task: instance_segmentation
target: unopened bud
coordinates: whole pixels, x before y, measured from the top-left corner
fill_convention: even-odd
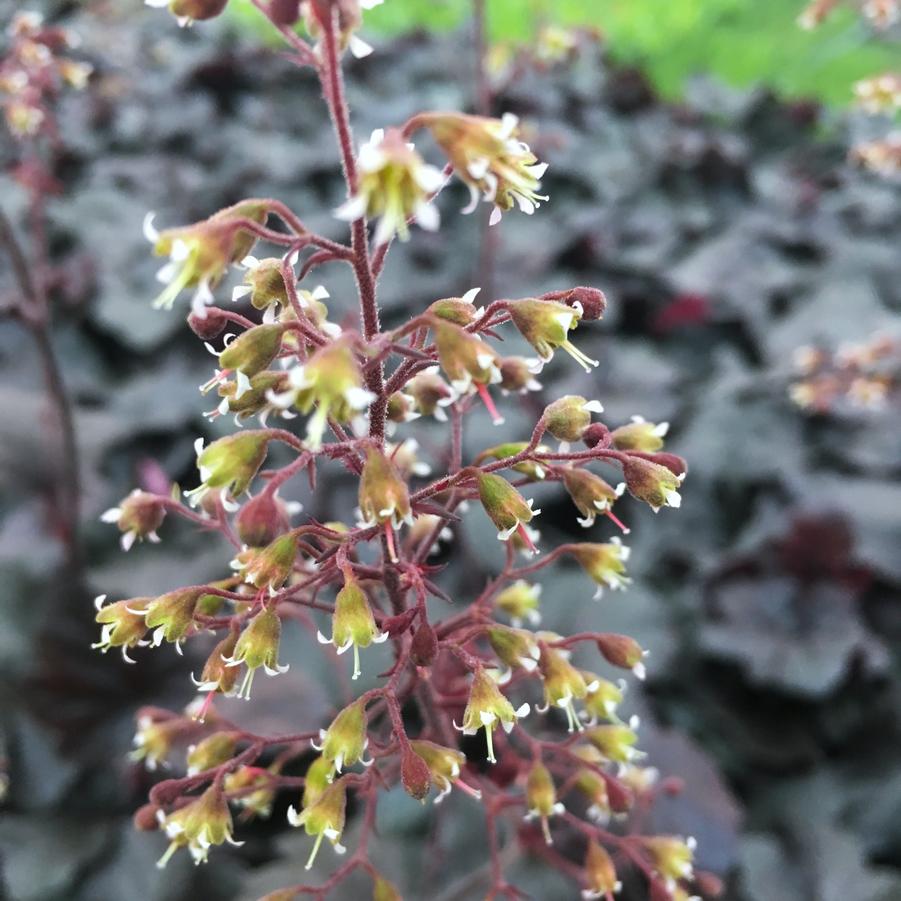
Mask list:
[[[205,317],[193,312],[189,314],[187,322],[192,331],[202,340],[209,341],[221,334],[230,323],[222,311],[215,307],[207,309]]]
[[[409,744],[405,744],[402,749],[401,756],[401,779],[404,788],[409,795],[417,800],[423,801],[428,793],[431,786],[432,779],[429,767],[423,758],[417,754]]]
[[[251,547],[262,547],[272,542],[283,532],[289,528],[289,520],[286,506],[274,492],[264,490],[244,504],[235,519],[235,528],[242,543]]]
[[[422,621],[413,636],[410,647],[410,658],[416,666],[430,667],[438,654],[438,641],[434,628],[426,621]]]
[[[227,6],[228,0],[170,0],[169,9],[181,24],[184,19],[186,22],[208,20],[219,16]]]
[[[547,293],[541,296],[543,300],[553,300],[571,306],[578,304],[581,308],[581,318],[587,321],[601,319],[606,309],[607,303],[604,292],[595,288],[580,286],[571,289]]]
[[[158,805],[153,803],[148,803],[141,806],[134,814],[132,820],[135,829],[141,831],[157,831],[160,825],[158,816],[160,809]]]
[[[607,662],[616,667],[632,670],[642,680],[645,675],[645,668],[643,660],[647,654],[635,640],[629,636],[613,633],[602,633],[597,636],[597,645],[600,652]]]
[[[597,422],[589,425],[582,434],[581,439],[587,448],[594,448],[598,446],[605,448],[610,446],[611,442],[610,432],[605,424]]]
[[[274,24],[282,26],[290,26],[297,22],[300,16],[300,0],[269,0],[269,14]]]

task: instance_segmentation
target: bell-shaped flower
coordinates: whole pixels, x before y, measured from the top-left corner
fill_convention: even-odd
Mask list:
[[[352,647],[354,656],[353,680],[361,676],[359,649],[368,647],[373,643],[381,643],[388,639],[388,633],[380,631],[377,626],[366,594],[352,575],[351,570],[346,570],[344,585],[337,595],[332,620],[332,636],[330,640],[320,632],[316,635],[321,644],[334,644],[339,655]]]
[[[221,489],[235,497],[246,491],[265,459],[271,437],[265,429],[241,432],[223,437],[204,447],[202,438],[197,439],[195,446],[201,485],[186,493],[195,505],[212,489]]]
[[[526,797],[527,809],[526,820],[537,818],[540,822],[543,834],[547,845],[552,845],[553,841],[548,823],[551,816],[564,813],[564,806],[557,798],[556,788],[551,774],[545,765],[540,761],[536,761],[529,770],[526,780]]]
[[[593,400],[589,401],[579,395],[566,395],[553,402],[546,407],[542,417],[542,421],[547,431],[565,445],[580,440],[585,432],[591,424],[591,413],[603,413],[603,407],[599,401]]]
[[[208,736],[198,743],[188,747],[186,758],[186,769],[189,776],[195,775],[224,763],[233,758],[237,743],[239,733],[224,731],[218,731]]]
[[[677,508],[681,505],[681,496],[679,490],[686,474],[675,475],[668,467],[640,457],[628,456],[623,461],[623,475],[630,493],[636,498],[649,504],[655,513],[665,506]]]
[[[265,547],[254,550],[242,570],[242,575],[245,582],[260,590],[267,590],[272,596],[282,587],[292,574],[297,556],[297,538],[291,531],[277,537]]]
[[[485,449],[476,457],[474,462],[477,466],[486,459],[502,460],[519,454],[528,447],[528,442],[508,442]],[[536,461],[527,459],[513,465],[511,469],[526,476],[533,481],[540,481],[545,479],[547,471],[544,465]],[[535,453],[542,453],[548,451],[546,447],[539,446],[535,448]]]
[[[497,528],[499,540],[506,541],[516,532],[533,554],[538,552],[524,526],[542,511],[532,509],[533,499],[526,501],[513,486],[502,477],[494,474],[479,471],[477,477],[480,500],[485,511]]]
[[[571,546],[570,553],[597,585],[594,597],[596,599],[601,597],[605,588],[616,590],[621,589],[632,582],[627,576],[625,564],[629,557],[630,549],[621,543],[620,538],[613,536],[608,543],[581,543]]]
[[[605,760],[625,765],[645,757],[644,753],[636,748],[638,737],[637,730],[641,724],[638,716],[632,716],[627,724],[604,724],[595,726],[586,730],[585,735],[591,743],[601,754]]]
[[[363,755],[369,743],[367,735],[367,720],[364,700],[360,699],[341,710],[330,725],[327,730],[320,730],[320,745],[310,742],[316,750],[321,752],[323,757],[331,763],[335,771],[339,773],[345,768],[360,762],[366,767],[373,762],[364,760]]]
[[[430,200],[444,180],[441,171],[425,162],[411,143],[406,142],[399,129],[374,130],[369,141],[361,146],[357,162],[358,180],[356,191],[335,213],[338,218],[351,221],[366,217],[379,220],[373,240],[375,246],[387,243],[397,234],[403,242],[409,239],[408,220],[412,219],[425,229],[433,232],[439,226],[439,213]]]
[[[344,778],[339,778],[326,787],[311,804],[307,806],[298,814],[293,806],[289,807],[287,816],[290,824],[295,827],[303,826],[307,835],[315,836],[315,843],[305,866],[306,870],[311,870],[323,838],[328,838],[337,853],[343,854],[345,850],[340,841],[344,829],[346,808],[346,787]]]
[[[542,618],[539,609],[542,586],[538,584],[533,584],[523,580],[518,580],[499,592],[494,601],[495,609],[499,610],[509,616],[514,627],[520,627],[526,620],[533,625],[539,624]]]
[[[213,846],[227,843],[237,846],[244,844],[234,840],[232,819],[223,790],[215,783],[201,795],[170,814],[161,816],[160,825],[170,841],[169,848],[156,865],[162,869],[178,848],[186,846],[196,865],[208,860],[209,849]]]
[[[147,630],[145,619],[146,608],[151,602],[152,598],[136,598],[120,601],[105,605],[106,595],[100,595],[93,601],[97,613],[94,620],[102,626],[100,641],[91,645],[92,649],[99,649],[103,654],[114,647],[119,647],[124,660],[129,663],[136,662],[126,653],[130,648],[149,645],[149,641],[143,640]]]
[[[144,235],[153,245],[154,253],[159,256],[168,256],[171,261],[157,273],[157,279],[166,286],[154,301],[154,307],[170,308],[182,290],[194,288],[191,311],[200,318],[206,317],[206,309],[213,301],[212,289],[218,284],[230,266],[246,257],[256,241],[256,236],[243,225],[247,220],[263,225],[268,217],[268,205],[263,201],[248,200],[222,210],[205,220],[191,225],[159,231],[153,226],[153,214],[148,214],[144,222]]]
[[[515,668],[521,668],[529,672],[536,671],[540,654],[540,648],[533,634],[527,631],[500,625],[494,625],[488,629],[486,634],[494,652],[507,669],[507,673],[498,678],[501,683],[505,682],[509,677],[509,671]]]
[[[618,880],[615,865],[609,853],[592,838],[588,845],[584,865],[584,873],[586,888],[581,892],[582,899],[605,899],[609,901],[622,887],[622,883]]]
[[[162,524],[166,515],[166,509],[164,499],[136,488],[115,507],[108,509],[101,515],[101,521],[108,523],[115,523],[121,532],[121,546],[124,551],[130,550],[136,540],[141,541],[145,538],[157,544],[160,540],[157,530]]]
[[[438,366],[425,368],[410,380],[405,387],[405,393],[413,398],[416,412],[423,416],[433,416],[437,421],[447,422],[447,414],[445,408],[454,402],[456,395],[454,391],[440,376]]]
[[[479,667],[475,672],[461,726],[454,723],[455,728],[467,735],[475,735],[481,727],[485,729],[488,761],[496,764],[493,741],[493,732],[499,723],[506,732],[510,732],[518,719],[528,715],[530,708],[527,702],[515,710],[511,703],[500,691],[495,680],[483,667]]]
[[[227,5],[228,0],[144,0],[146,6],[157,8],[167,8],[176,19],[180,27],[190,26],[194,21],[202,21],[214,18],[221,14]]]
[[[585,469],[570,467],[565,467],[562,471],[563,482],[574,504],[583,516],[577,520],[584,529],[592,526],[598,514],[608,515],[614,522],[620,523],[612,513],[613,504],[626,490],[626,483],[619,483],[615,489],[601,478]],[[619,525],[627,535],[630,530],[620,524]]]
[[[693,876],[693,857],[698,844],[693,837],[683,838],[676,836],[649,836],[641,838],[641,844],[652,860],[654,868],[663,879],[668,888],[672,891],[680,880],[691,880]]]
[[[551,359],[555,350],[560,347],[571,356],[588,372],[599,364],[576,348],[569,339],[568,333],[577,327],[582,315],[581,305],[577,302],[570,306],[559,302],[531,298],[509,302],[507,308],[513,322],[522,335],[533,347],[542,361],[546,362]]]
[[[492,226],[500,220],[502,214],[516,206],[530,216],[548,196],[539,194],[540,182],[547,168],[518,137],[519,119],[508,112],[500,119],[454,113],[434,113],[418,117],[428,128],[461,179],[470,188],[471,200],[464,212],[473,211],[481,198],[494,205],[490,220]]]
[[[658,424],[645,421],[642,417],[637,415],[632,417],[629,424],[614,429],[611,433],[612,444],[616,449],[627,451],[631,450],[652,453],[661,449],[664,445],[663,439],[669,429],[669,422],[662,422]]]
[[[476,799],[481,799],[481,792],[462,781],[461,772],[466,760],[465,755],[460,751],[442,746],[430,741],[420,739],[410,741],[411,748],[428,766],[432,782],[439,793],[433,802],[438,805],[450,792],[454,785]]]
[[[585,699],[589,689],[581,672],[569,662],[567,653],[544,645],[541,650],[539,665],[540,673],[543,681],[545,710],[553,706],[566,712],[569,732],[584,729],[575,708],[574,701]]]
[[[393,529],[399,528],[402,523],[413,524],[413,515],[407,485],[401,477],[392,461],[378,448],[370,447],[367,453],[366,460],[360,478],[358,494],[359,506],[363,523],[369,526],[380,525],[384,527],[391,559],[397,559],[393,535]]]
[[[236,642],[233,654],[223,661],[229,666],[236,667],[242,664],[246,666],[245,676],[237,695],[249,700],[253,678],[258,668],[262,667],[267,676],[276,676],[289,670],[289,664],[278,664],[278,655],[281,633],[281,621],[275,610],[264,607],[246,626]]]
[[[339,50],[348,49],[355,58],[363,58],[372,53],[373,48],[355,33],[362,27],[362,11],[372,9],[382,4],[385,0],[338,0],[324,4],[313,0],[302,0],[300,9],[308,32],[316,41],[316,53],[321,58],[325,52],[322,43],[324,39],[323,25],[319,18],[320,14],[332,15],[333,11],[337,11],[337,38]]]
[[[176,589],[152,600],[145,608],[145,621],[148,629],[154,630],[151,644],[155,647],[165,641],[174,643],[177,651],[181,653],[180,644],[194,624],[194,615],[198,600],[205,593],[202,588]]]
[[[484,308],[477,308],[474,302],[481,289],[478,286],[467,291],[460,297],[453,297],[440,299],[430,304],[427,311],[433,315],[462,327],[468,326],[480,318],[484,312]]]
[[[436,317],[431,321],[440,365],[450,382],[452,387],[458,395],[468,394],[471,390],[477,391],[496,424],[501,424],[504,420],[495,407],[487,386],[501,381],[498,356],[493,349],[477,336],[450,322]]]

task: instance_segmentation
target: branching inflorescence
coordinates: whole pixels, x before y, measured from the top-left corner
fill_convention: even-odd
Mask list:
[[[336,135],[348,198],[335,214],[351,224],[347,245],[313,233],[283,202],[250,198],[192,225],[157,231],[149,218],[144,228],[156,254],[167,257],[157,306],[170,307],[186,294],[191,300],[190,326],[218,358],[216,373],[202,389],[220,398],[210,415],[260,422],[196,449],[201,483],[183,498],[135,491],[105,517],[122,531],[124,548],[145,537],[153,540],[170,513],[222,533],[235,548],[231,574],[222,581],[98,605],[101,651],[184,642],[214,632],[218,640],[196,681],[201,700],[182,715],[153,708],[140,711],[135,756],[152,769],[188,744],[186,776],[158,783],[135,819],[141,828],[162,828],[171,841],[161,865],[182,846],[203,862],[213,845],[234,841],[230,804],[253,816],[267,816],[277,791],[300,792],[287,818],[310,836],[310,868],[324,839],[340,853],[348,793],[354,793],[363,811],[359,845],[325,883],[288,886],[266,897],[284,899],[304,894],[323,898],[354,870],[370,873],[376,900],[401,897],[368,854],[380,791],[399,782],[415,800],[460,789],[482,807],[488,826],[492,861],[489,897],[524,897],[504,876],[499,849],[502,823],[534,821],[519,828],[520,845],[577,880],[585,897],[612,899],[620,884],[617,869],[630,864],[644,874],[652,898],[686,901],[693,877],[693,840],[606,828],[609,819],[646,805],[661,788],[638,762],[636,717],[625,723],[616,715],[625,686],[572,665],[572,650],[592,646],[606,663],[644,677],[644,652],[634,639],[610,632],[563,635],[529,629],[540,621],[540,588],[531,578],[564,557],[575,559],[600,592],[625,586],[628,549],[618,538],[540,549],[529,485],[562,482],[586,528],[600,520],[624,531],[612,509],[625,489],[654,509],[679,506],[685,463],[662,449],[666,425],[636,420],[612,430],[592,417],[603,409],[596,400],[569,395],[548,405],[530,434],[486,449],[470,462],[463,459],[464,417],[479,403],[501,424],[496,395],[534,391],[539,369],[561,349],[589,372],[596,364],[570,341],[580,322],[600,319],[606,306],[603,292],[585,286],[524,299],[496,299],[477,309],[475,292],[434,301],[397,329],[383,329],[375,288],[393,239],[408,240],[411,226],[438,228],[436,197],[454,174],[470,188],[472,201],[492,204],[492,223],[516,208],[530,215],[545,199],[539,182],[546,168],[517,136],[517,121],[443,112],[422,113],[354,148],[340,65],[343,48],[364,49],[357,36],[365,0],[252,1],[285,36],[295,60],[319,77]],[[278,656],[282,623],[296,621],[340,654],[352,650],[356,679],[372,643],[389,642],[395,660],[376,688],[364,692],[326,724],[302,723],[297,734],[270,737],[250,733],[215,711],[217,695],[251,698],[257,670],[276,677],[288,667]],[[426,599],[444,598],[428,555],[473,505],[480,505],[496,528],[505,563],[476,598],[445,620],[430,622]],[[291,522],[297,512],[279,498],[279,488],[328,464],[342,466],[359,482],[357,522]],[[325,289],[309,286],[312,270],[336,260],[352,268],[359,295],[361,330],[343,329],[330,320]],[[398,437],[419,416],[448,423],[447,471],[425,482],[410,439]],[[225,2],[173,0],[166,4],[184,23],[221,13]],[[515,329],[534,348],[535,358],[503,357],[493,343],[501,329]],[[459,735],[478,735],[501,780],[468,764]],[[248,317],[215,302],[221,281],[233,266],[243,271],[232,298],[250,306]],[[410,141],[426,131],[447,160],[443,169],[428,164]],[[279,469],[263,469],[275,444],[287,447],[292,460]],[[558,831],[582,846],[578,861],[554,849]],[[535,715],[550,707],[565,714],[567,734]],[[588,467],[606,464],[618,474],[611,485]],[[301,414],[303,430],[271,426]],[[302,16],[311,44],[293,29]]]

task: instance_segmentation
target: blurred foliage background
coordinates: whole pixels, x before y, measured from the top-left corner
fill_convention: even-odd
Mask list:
[[[674,98],[681,95],[688,77],[704,72],[741,88],[763,80],[786,96],[810,96],[842,105],[849,100],[849,85],[857,79],[889,67],[897,58],[897,45],[872,40],[872,34],[850,7],[838,9],[816,32],[803,32],[795,23],[803,3],[790,0],[585,0],[489,0],[487,12],[490,36],[495,41],[527,41],[541,22],[595,28],[606,38],[617,60],[643,65],[662,94]],[[460,27],[470,15],[471,0],[389,0],[367,14],[367,30],[395,36],[416,27],[439,33]],[[249,5],[234,4],[230,15],[271,38],[265,22]]]

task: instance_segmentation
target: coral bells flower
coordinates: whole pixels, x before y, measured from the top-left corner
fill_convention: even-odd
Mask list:
[[[538,760],[531,768],[527,776],[526,785],[526,798],[528,809],[525,819],[529,820],[535,818],[539,818],[546,844],[552,845],[553,841],[549,826],[549,818],[554,815],[563,813],[565,808],[557,799],[556,789],[551,774],[545,765]]]
[[[470,189],[471,200],[464,212],[473,212],[480,197],[495,205],[489,222],[493,225],[500,221],[502,214],[517,205],[525,213],[531,215],[542,201],[547,201],[547,196],[539,194],[540,180],[547,169],[547,164],[539,162],[528,146],[518,139],[519,118],[509,113],[498,119],[452,113],[434,113],[418,117],[430,130],[435,140],[442,148],[458,175]]]
[[[432,325],[440,364],[455,391],[462,396],[474,389],[479,393],[495,424],[501,424],[504,420],[495,407],[487,389],[488,385],[498,383],[501,379],[497,354],[477,336],[446,320],[435,318]]]
[[[171,14],[175,16],[179,26],[184,27],[191,25],[195,21],[208,20],[216,17],[222,13],[227,5],[228,0],[144,0],[146,6],[157,8],[167,8]]]
[[[588,372],[600,364],[578,350],[569,340],[567,333],[577,327],[582,315],[581,305],[577,302],[571,306],[553,301],[534,299],[524,299],[510,302],[507,307],[513,322],[523,336],[537,352],[540,359],[545,362],[550,361],[556,348],[562,348],[571,356]]]
[[[154,543],[161,541],[156,531],[165,519],[166,513],[165,500],[155,495],[135,489],[116,507],[110,508],[102,514],[101,521],[116,524],[122,533],[121,546],[124,551],[130,550],[136,540],[141,540],[145,538]]]
[[[339,773],[346,767],[351,766],[359,762],[366,766],[372,762],[364,760],[363,756],[368,744],[365,702],[360,699],[340,711],[327,730],[320,730],[321,745],[310,742],[316,750],[321,752],[323,757],[331,763],[335,771]]]
[[[271,814],[276,791],[274,778],[280,771],[279,765],[275,763],[265,769],[253,766],[243,766],[225,776],[224,786],[229,794],[241,792],[232,802],[243,809],[242,819],[249,819],[253,817],[268,818]]]
[[[216,732],[207,737],[197,744],[188,746],[186,758],[187,772],[189,776],[200,773],[226,762],[233,757],[237,744],[238,734],[231,732]]]
[[[513,486],[502,477],[491,473],[479,472],[477,476],[480,500],[485,511],[497,528],[499,540],[506,541],[516,532],[534,555],[537,550],[524,526],[542,511],[532,509],[533,499],[525,500]]]
[[[461,770],[466,761],[465,755],[460,751],[442,746],[426,740],[413,740],[410,744],[412,749],[428,766],[433,784],[439,792],[433,803],[438,804],[449,794],[454,785],[477,799],[481,799],[481,792],[468,785],[460,779]]]
[[[413,515],[407,487],[394,465],[383,452],[376,448],[370,448],[360,477],[359,490],[359,506],[363,522],[367,525],[384,525],[390,556],[393,562],[397,559],[392,528],[398,528],[402,523],[413,524]]]
[[[668,889],[673,890],[679,880],[693,878],[693,862],[694,852],[697,846],[696,840],[692,837],[685,839],[674,836],[654,836],[641,839],[641,843],[652,859],[654,867],[664,880]]]
[[[630,493],[638,499],[648,503],[655,513],[665,506],[677,508],[682,504],[679,489],[686,474],[677,475],[665,466],[639,457],[629,456],[623,460],[623,475]]]
[[[199,721],[202,722],[216,692],[228,697],[235,693],[234,688],[237,681],[238,671],[236,667],[230,666],[227,662],[234,655],[238,636],[238,632],[231,632],[214,647],[203,667],[199,681],[192,676],[190,677],[200,693],[209,692],[208,697],[196,715]]]
[[[617,719],[617,708],[622,701],[626,687],[626,682],[622,680],[617,684],[590,673],[583,673],[587,688],[584,704],[589,724],[594,726],[599,720],[604,719],[612,721]]]
[[[469,290],[461,297],[443,298],[432,303],[427,311],[440,318],[464,327],[474,322],[483,315],[484,309],[475,307],[473,302],[481,290],[478,286]]]
[[[238,396],[250,387],[250,378],[267,368],[280,351],[284,327],[276,323],[259,325],[248,329],[233,340],[218,355],[219,364],[222,369],[220,376],[234,372],[237,378]]]
[[[542,421],[547,431],[561,442],[578,442],[591,424],[591,413],[603,413],[603,407],[599,401],[593,400],[589,401],[579,395],[566,395],[546,407],[542,417]]]
[[[347,569],[343,588],[338,593],[335,603],[335,609],[332,619],[332,638],[328,639],[320,631],[317,636],[320,643],[334,645],[340,655],[353,646],[354,660],[353,680],[361,676],[359,649],[368,647],[373,643],[383,643],[388,637],[388,633],[380,631],[376,625],[372,611],[365,593]]]
[[[637,730],[640,724],[639,718],[633,715],[628,724],[607,724],[595,726],[587,730],[585,734],[593,746],[600,752],[604,759],[625,765],[646,756],[635,747],[638,740]]]
[[[246,665],[246,674],[237,695],[249,700],[251,687],[256,670],[262,667],[268,676],[276,676],[289,670],[289,664],[282,665],[277,662],[281,631],[281,622],[276,612],[270,608],[265,608],[251,619],[236,642],[233,654],[223,661],[229,666],[236,667],[242,664]]]
[[[170,841],[169,848],[156,865],[162,869],[174,853],[181,847],[187,846],[195,864],[206,863],[210,847],[227,842],[236,846],[244,844],[234,840],[232,819],[225,796],[219,785],[215,783],[200,796],[167,816],[160,816],[161,825]]]
[[[143,640],[147,630],[145,619],[145,613],[151,598],[136,598],[117,602],[103,606],[107,595],[101,595],[95,598],[94,604],[97,611],[95,621],[102,625],[100,641],[91,645],[92,649],[99,649],[103,653],[114,647],[119,647],[125,661],[131,663],[136,662],[126,654],[128,649],[139,646],[146,646],[149,642]]]
[[[292,573],[297,554],[297,538],[292,532],[275,538],[267,547],[256,550],[242,572],[244,581],[260,590],[267,589],[271,595],[284,585]]]
[[[587,851],[584,865],[586,889],[582,891],[582,899],[605,899],[611,901],[613,895],[619,892],[622,886],[618,879],[614,864],[608,852],[594,840],[590,840]]]
[[[583,728],[575,709],[574,700],[581,700],[585,698],[589,689],[581,672],[568,662],[568,653],[542,646],[539,667],[544,687],[545,711],[552,706],[562,709],[566,714],[569,733]],[[595,682],[590,687],[595,688]]]
[[[268,212],[265,202],[245,201],[218,212],[206,220],[187,226],[158,231],[153,225],[154,214],[148,214],[144,222],[144,235],[154,246],[154,253],[159,256],[168,256],[171,261],[158,272],[157,279],[166,286],[153,302],[156,308],[170,308],[182,290],[193,288],[192,312],[201,318],[206,315],[206,309],[213,301],[212,290],[223,277],[229,266],[245,258],[256,241],[256,236],[243,226],[248,221],[261,225],[267,220]]]
[[[494,604],[495,608],[503,612],[511,618],[512,624],[516,627],[521,626],[526,620],[536,626],[541,620],[539,605],[542,586],[538,584],[531,584],[523,580],[517,580],[499,593],[495,599]]]
[[[540,649],[532,633],[524,630],[496,625],[488,629],[487,636],[492,648],[500,661],[509,669],[520,667],[531,673],[537,668],[540,655]],[[499,681],[507,681],[503,677]],[[509,672],[505,675],[509,678]]]
[[[153,629],[152,646],[159,646],[164,640],[175,643],[176,649],[181,654],[180,644],[193,625],[195,608],[198,600],[204,593],[204,588],[188,588],[169,592],[151,601],[146,607],[145,620],[148,629]]]
[[[516,710],[500,691],[495,681],[484,668],[480,667],[475,671],[468,702],[463,715],[462,725],[454,724],[455,728],[467,735],[475,735],[481,727],[485,729],[488,761],[496,764],[493,742],[493,732],[497,724],[501,725],[505,732],[510,732],[518,719],[528,715],[530,708],[528,703],[524,703]]]
[[[273,402],[284,409],[293,404],[305,415],[315,408],[315,412],[307,424],[307,443],[312,450],[319,450],[329,416],[342,423],[348,423],[354,416],[367,408],[374,398],[373,394],[364,388],[362,373],[351,349],[345,341],[336,341],[319,349],[302,365],[289,370],[289,390],[281,395],[272,397]]]
[[[528,442],[509,442],[486,449],[480,453],[475,460],[476,465],[488,458],[499,460],[518,455],[528,447]],[[547,472],[544,466],[536,461],[527,459],[513,465],[511,469],[526,476],[533,481],[542,481],[546,476]],[[543,453],[548,451],[549,449],[540,445],[534,449],[536,453]]]
[[[565,467],[562,472],[564,484],[573,502],[583,517],[577,520],[584,528],[592,526],[598,513],[610,516],[614,521],[619,522],[612,515],[612,504],[625,492],[626,484],[621,482],[615,489],[598,476],[584,469]],[[622,527],[624,532],[628,533],[628,529]]]
[[[311,870],[323,838],[328,838],[337,853],[343,854],[345,850],[340,841],[345,822],[346,802],[346,789],[344,779],[340,777],[330,785],[308,806],[307,805],[299,815],[293,806],[288,809],[288,822],[295,827],[303,826],[307,834],[315,837],[314,846],[304,868]]]
[[[542,385],[535,377],[543,368],[543,362],[537,359],[514,356],[502,359],[499,365],[501,375],[500,386],[503,394],[526,394],[531,391],[541,391]]]
[[[136,762],[143,762],[148,771],[155,771],[160,765],[164,766],[174,743],[184,732],[185,726],[184,720],[178,717],[167,719],[159,719],[151,713],[139,715],[137,722],[137,729],[133,739],[134,748],[129,755],[129,759]]]
[[[196,440],[195,449],[201,485],[187,493],[193,503],[197,503],[212,489],[223,489],[234,497],[246,491],[266,457],[270,435],[264,430],[241,432],[221,438],[204,448],[202,437]]]
[[[414,401],[416,411],[421,415],[430,416],[441,422],[447,422],[447,415],[444,408],[453,403],[455,399],[455,393],[439,375],[439,366],[426,368],[407,383],[405,391]]]
[[[629,557],[630,549],[622,544],[618,537],[612,537],[609,543],[582,543],[573,545],[570,552],[577,561],[598,586],[594,596],[596,600],[602,596],[605,587],[618,590],[632,582],[626,575],[625,563]]]
[[[334,213],[338,218],[352,221],[365,217],[380,219],[373,239],[375,245],[386,244],[396,233],[403,242],[409,239],[408,219],[414,219],[424,230],[435,231],[439,224],[439,212],[429,201],[430,196],[442,185],[443,176],[439,169],[425,163],[412,144],[406,142],[398,129],[376,129],[372,134],[369,142],[362,145],[358,159],[358,183],[356,193]]]
[[[664,444],[663,439],[669,429],[669,422],[663,422],[656,424],[645,421],[641,416],[633,416],[630,423],[611,431],[612,445],[619,450],[632,450],[646,452],[654,452],[660,450]]]

